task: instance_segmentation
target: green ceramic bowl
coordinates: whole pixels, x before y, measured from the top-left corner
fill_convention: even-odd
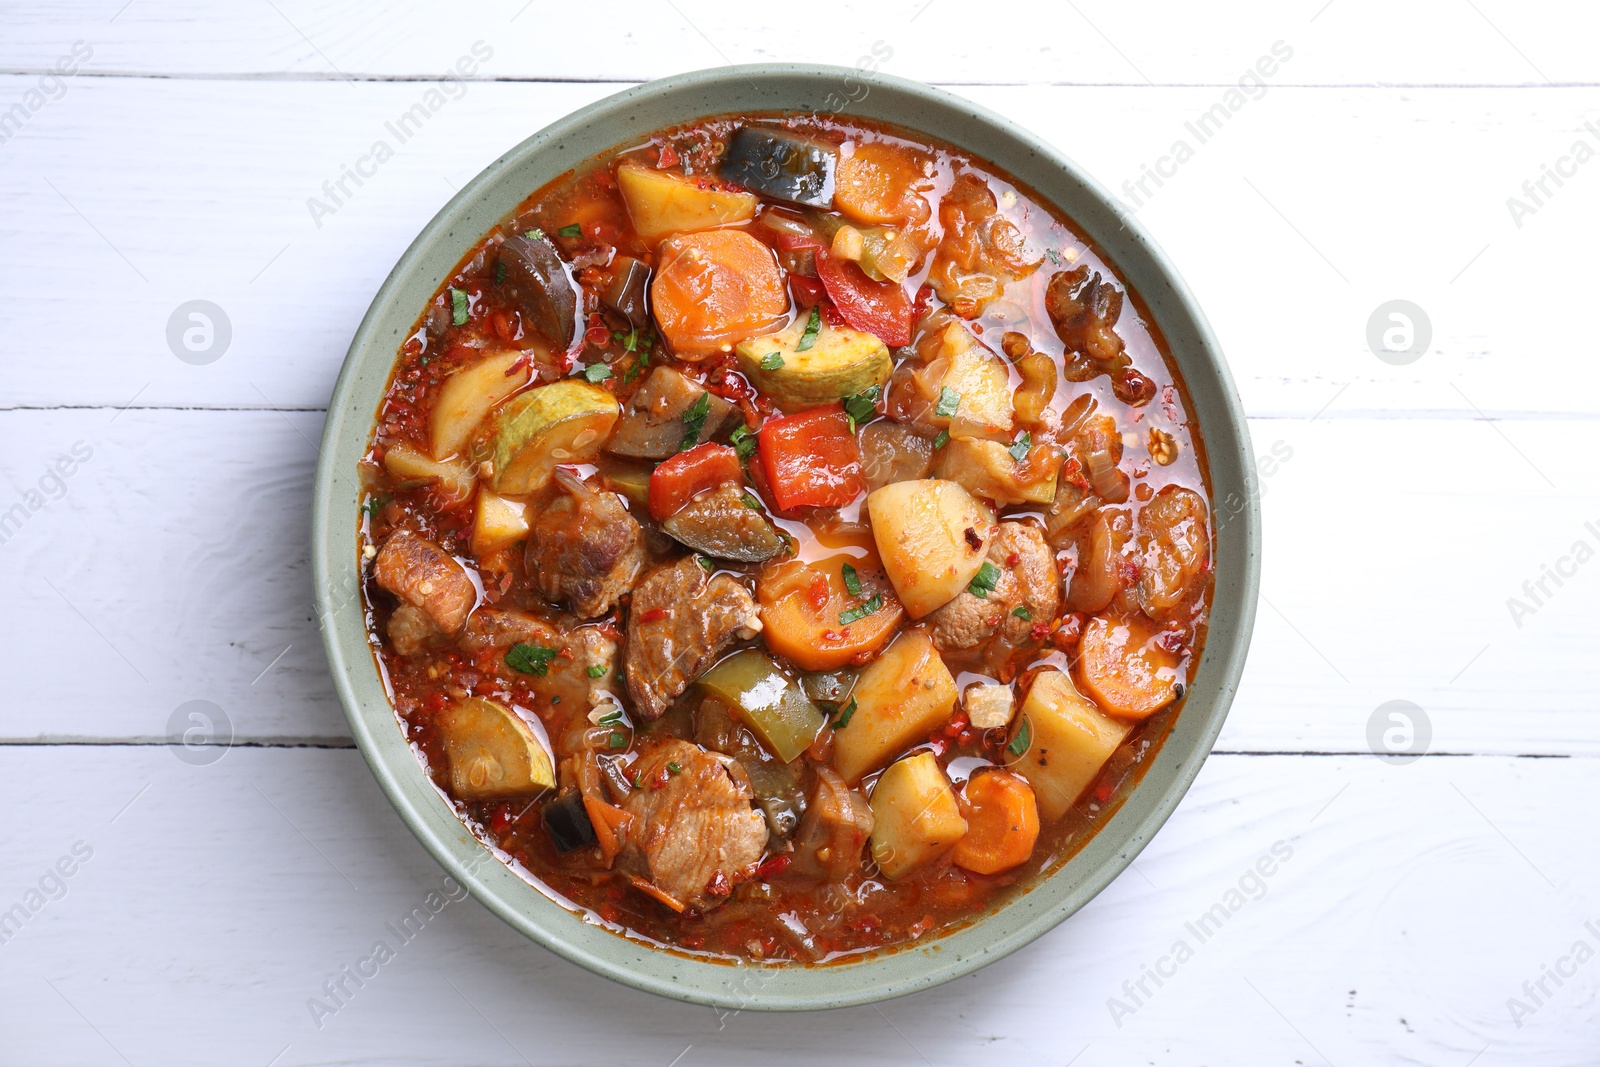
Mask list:
[[[1193,296],[1139,223],[1060,152],[1005,119],[956,96],[910,81],[845,68],[773,63],[694,72],[631,88],[576,112],[526,139],[479,174],[429,222],[389,274],[356,333],[330,401],[315,488],[312,540],[317,603],[329,664],[355,739],[398,812],[431,853],[484,904],[516,929],[569,960],[628,985],[678,999],[733,1009],[820,1009],[868,1003],[925,989],[974,971],[1036,939],[1081,908],[1125,868],[1166,821],[1197,774],[1225,720],[1246,658],[1258,587],[1259,513],[1247,425],[1222,354]],[[995,911],[950,934],[856,963],[823,966],[711,963],[622,938],[564,908],[498,860],[466,829],[425,774],[402,732],[374,663],[359,593],[357,527],[358,469],[399,346],[428,300],[469,247],[532,191],[596,155],[660,129],[710,115],[763,111],[842,112],[926,132],[996,165],[1053,203],[1082,229],[1143,298],[1168,340],[1191,396],[1206,445],[1218,523],[1214,604],[1208,640],[1186,705],[1146,776],[1119,810],[1072,860]]]

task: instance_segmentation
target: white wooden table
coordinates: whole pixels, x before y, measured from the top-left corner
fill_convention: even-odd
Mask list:
[[[7,1064],[734,1064],[866,1060],[913,1063],[1578,1065],[1600,1063],[1600,878],[1596,597],[1600,590],[1600,368],[1593,325],[1600,172],[1600,87],[1594,7],[1471,0],[1122,5],[1096,0],[980,8],[944,0],[785,6],[677,0],[585,4],[148,0],[0,2],[0,503],[5,697],[0,709],[0,989],[0,1062]],[[397,254],[456,187],[528,132],[627,83],[705,66],[762,59],[857,63],[947,86],[1040,132],[1129,199],[1197,292],[1233,365],[1260,455],[1267,536],[1260,621],[1244,683],[1217,750],[1179,811],[1134,867],[1069,923],[981,974],[910,999],[822,1016],[721,1015],[636,993],[592,976],[522,939],[471,900],[451,904],[320,1027],[307,1003],[441,883],[441,872],[395,817],[351,743],[330,686],[310,603],[307,512],[323,407],[353,328]],[[434,100],[429,123],[328,214],[307,209],[411,105]],[[1429,323],[1420,359],[1381,361],[1367,342],[1373,313],[1393,299],[1412,301]],[[168,342],[169,318],[192,299],[222,308],[231,338],[187,363]],[[1390,700],[1413,701],[1415,761],[1387,763],[1373,756],[1368,725]],[[186,762],[165,742],[188,727],[191,700],[221,709],[214,745]],[[493,51],[472,83],[434,82],[478,41]],[[1276,43],[1291,54],[1246,94],[1229,95]],[[1220,903],[1230,919],[1203,943],[1187,926]],[[1220,102],[1229,117],[1201,144],[1187,126]],[[1271,878],[1248,873],[1277,847]]]

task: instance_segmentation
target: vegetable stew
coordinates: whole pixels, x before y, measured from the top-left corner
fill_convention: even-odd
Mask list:
[[[982,914],[1079,849],[1126,796],[1178,714],[1203,646],[1212,584],[1212,518],[1198,429],[1159,332],[1135,295],[1069,221],[983,161],[915,133],[853,120],[777,115],[702,120],[606,155],[534,192],[457,266],[402,345],[363,466],[362,561],[373,646],[404,727],[433,779],[475,833],[554,897],[620,934],[711,957],[816,963],[923,939]]]

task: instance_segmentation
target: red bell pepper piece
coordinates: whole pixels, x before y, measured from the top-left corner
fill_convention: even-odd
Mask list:
[[[653,518],[660,522],[675,513],[694,496],[727,482],[742,483],[742,472],[737,453],[732,447],[708,442],[672,456],[659,464],[651,474],[648,490],[649,509]]]
[[[819,250],[816,254],[818,274],[830,298],[846,322],[855,329],[874,334],[889,347],[910,345],[917,309],[904,287],[891,281],[878,282],[868,278],[856,263],[841,259]]]
[[[800,507],[838,507],[850,503],[865,490],[857,441],[841,408],[836,406],[806,410],[794,415],[767,419],[759,433],[759,451],[767,486],[779,511]]]

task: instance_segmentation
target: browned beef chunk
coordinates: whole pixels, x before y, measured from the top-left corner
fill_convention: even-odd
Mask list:
[[[464,567],[433,542],[409,530],[401,529],[392,534],[382,547],[374,562],[374,574],[379,585],[409,604],[424,611],[439,629],[449,635],[460,632],[476,602],[477,590]]]
[[[610,610],[635,582],[645,562],[640,526],[614,494],[594,491],[573,474],[558,468],[554,476],[561,492],[536,518],[527,541],[525,564],[537,592],[551,601],[567,603],[581,618],[594,618]]]
[[[987,559],[1001,572],[993,590],[981,598],[965,590],[931,616],[933,642],[943,652],[969,652],[1001,633],[1011,648],[1027,643],[1034,623],[1051,621],[1060,605],[1061,584],[1051,552],[1041,532],[1031,525],[1008,521],[999,524],[988,548]],[[1014,614],[1018,606],[1027,609],[1027,618]]]
[[[710,667],[734,639],[753,637],[762,627],[756,603],[747,590],[728,575],[710,576],[692,556],[653,569],[634,591],[628,626],[626,664],[628,688],[638,716],[645,720],[657,719],[690,682]]]
[[[670,740],[644,753],[631,769],[641,786],[629,795],[624,808],[635,817],[624,864],[667,897],[681,905],[705,907],[722,901],[734,884],[749,877],[768,840],[766,818],[752,806],[752,791],[743,768],[736,761],[683,741]]]

